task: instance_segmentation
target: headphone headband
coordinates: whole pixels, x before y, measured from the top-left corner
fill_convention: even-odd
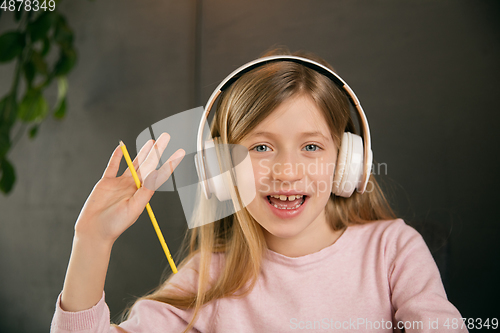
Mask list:
[[[218,96],[241,76],[251,70],[269,63],[279,61],[291,61],[301,64],[318,72],[326,76],[346,92],[352,105],[356,108],[363,141],[364,155],[363,172],[360,184],[357,190],[362,194],[365,190],[368,182],[371,166],[371,143],[369,126],[364,112],[357,97],[344,80],[329,68],[317,62],[310,59],[296,56],[286,55],[278,55],[259,58],[243,65],[230,74],[219,84],[210,97],[206,104],[200,123],[197,138],[197,150],[201,155],[201,160],[205,159],[203,147],[203,129],[208,119],[209,114]],[[201,168],[200,172],[205,189],[208,188],[206,182],[206,173],[204,169],[204,163],[200,163]]]

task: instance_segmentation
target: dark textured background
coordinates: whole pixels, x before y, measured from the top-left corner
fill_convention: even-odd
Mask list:
[[[168,116],[203,104],[221,79],[240,65],[255,58],[273,45],[287,45],[292,51],[302,49],[326,58],[357,93],[370,122],[375,162],[387,164],[387,175],[382,175],[381,181],[397,213],[423,234],[440,268],[448,296],[464,317],[492,317],[500,313],[498,287],[500,243],[496,170],[499,166],[498,121],[500,7],[498,1],[361,0],[341,1],[302,0],[258,1],[170,1],[65,1],[60,5],[76,34],[79,64],[69,77],[69,112],[62,122],[50,119],[43,123],[36,140],[22,139],[9,156],[15,164],[18,178],[13,194],[0,199],[0,332],[48,332],[56,298],[61,289],[70,253],[74,224],[87,197],[103,172],[111,153],[120,139],[127,143],[133,156],[136,136],[149,125]],[[158,285],[162,273],[168,266],[147,214],[143,213],[137,222],[119,238],[113,249],[105,289],[113,320],[135,296],[141,295]],[[153,197],[151,204],[171,250],[175,252],[187,227],[176,193],[160,192]],[[13,66],[3,65],[0,69],[0,94],[10,88]],[[0,33],[13,26],[9,15],[1,15]]]

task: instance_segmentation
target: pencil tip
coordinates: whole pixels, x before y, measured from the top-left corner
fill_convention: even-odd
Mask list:
[[[123,146],[124,145],[123,141],[120,140],[119,143],[120,146]]]

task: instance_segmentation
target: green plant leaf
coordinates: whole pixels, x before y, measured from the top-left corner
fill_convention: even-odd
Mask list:
[[[48,111],[48,107],[47,103],[40,90],[36,89],[30,89],[26,94],[21,102],[19,106],[19,111],[18,116],[22,121],[27,122],[39,121],[43,120],[46,116]]]
[[[0,161],[0,170],[1,174],[0,183],[0,190],[7,194],[8,193],[12,190],[14,184],[16,179],[15,171],[12,165],[8,160],[7,158],[2,158]]]
[[[62,76],[58,78],[58,91],[57,102],[58,102],[65,98],[67,94],[68,85],[66,76]]]
[[[10,139],[10,133],[11,125],[8,118],[9,118],[10,98],[10,94],[0,100],[0,159],[3,159],[6,155],[11,146]]]
[[[9,150],[11,146],[9,135],[9,131],[8,131],[5,129],[0,129],[0,159],[4,158]]]
[[[53,116],[57,119],[61,119],[64,118],[66,110],[66,98],[68,86],[67,80],[65,76],[63,76],[58,78],[58,94],[57,98],[56,105]]]
[[[47,36],[50,29],[54,24],[57,20],[58,15],[56,12],[48,11],[44,11],[32,22],[28,25],[28,29],[32,43]]]
[[[60,119],[64,118],[66,112],[67,98],[64,98],[58,105],[55,110],[53,115],[55,119]]]
[[[66,20],[61,14],[58,18],[54,34],[54,39],[56,42],[58,44],[63,48],[69,49],[72,48],[73,40],[74,37],[73,32],[69,25],[68,25]]]
[[[0,102],[0,131],[5,130],[9,132],[17,117],[18,108],[17,103],[15,99],[12,94],[5,95]]]
[[[34,125],[31,129],[30,129],[28,134],[30,139],[34,139],[37,134],[39,128],[39,124]]]
[[[71,49],[62,49],[60,53],[59,58],[56,64],[55,63],[54,74],[56,76],[63,76],[69,73],[76,63],[77,59],[77,54],[75,49],[73,48],[69,48]]]
[[[0,36],[0,62],[7,62],[11,60],[20,55],[25,45],[24,34],[16,31],[7,32]]]
[[[5,119],[7,115],[6,116],[7,108],[7,103],[9,102],[10,96],[11,95],[5,95],[0,101],[0,128],[3,127],[6,122]]]
[[[28,86],[31,87],[33,79],[34,79],[36,72],[36,68],[34,64],[31,60],[26,61],[23,66],[23,72],[27,82]]]
[[[37,72],[41,73],[42,74],[47,75],[48,71],[48,67],[42,55],[38,52],[34,50],[32,53],[31,57],[31,61],[32,61]]]
[[[51,44],[50,39],[47,37],[46,36],[43,40],[43,44],[41,52],[41,54],[44,58],[47,55],[50,50]]]

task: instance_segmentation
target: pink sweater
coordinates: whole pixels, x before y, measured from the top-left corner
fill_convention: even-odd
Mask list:
[[[435,262],[421,235],[401,219],[389,221],[382,221],[349,227],[335,243],[315,253],[295,258],[288,257],[269,250],[263,262],[262,270],[254,289],[244,298],[223,298],[207,304],[203,308],[192,332],[323,332],[327,331],[348,332],[401,332],[396,326],[406,327],[406,332],[467,332],[467,328],[461,328],[462,321],[460,313],[448,300]],[[168,304],[149,300],[141,300],[135,304],[128,320],[118,325],[127,332],[172,332],[179,333],[185,328],[192,312],[178,309]],[[110,314],[103,294],[101,300],[92,308],[78,312],[67,312],[61,309],[59,294],[51,327],[51,333],[74,332],[124,332],[110,325]],[[194,288],[197,272],[187,267],[196,267],[199,257],[195,257],[175,277],[175,281]],[[216,255],[212,263],[212,272],[216,272],[223,255]]]

